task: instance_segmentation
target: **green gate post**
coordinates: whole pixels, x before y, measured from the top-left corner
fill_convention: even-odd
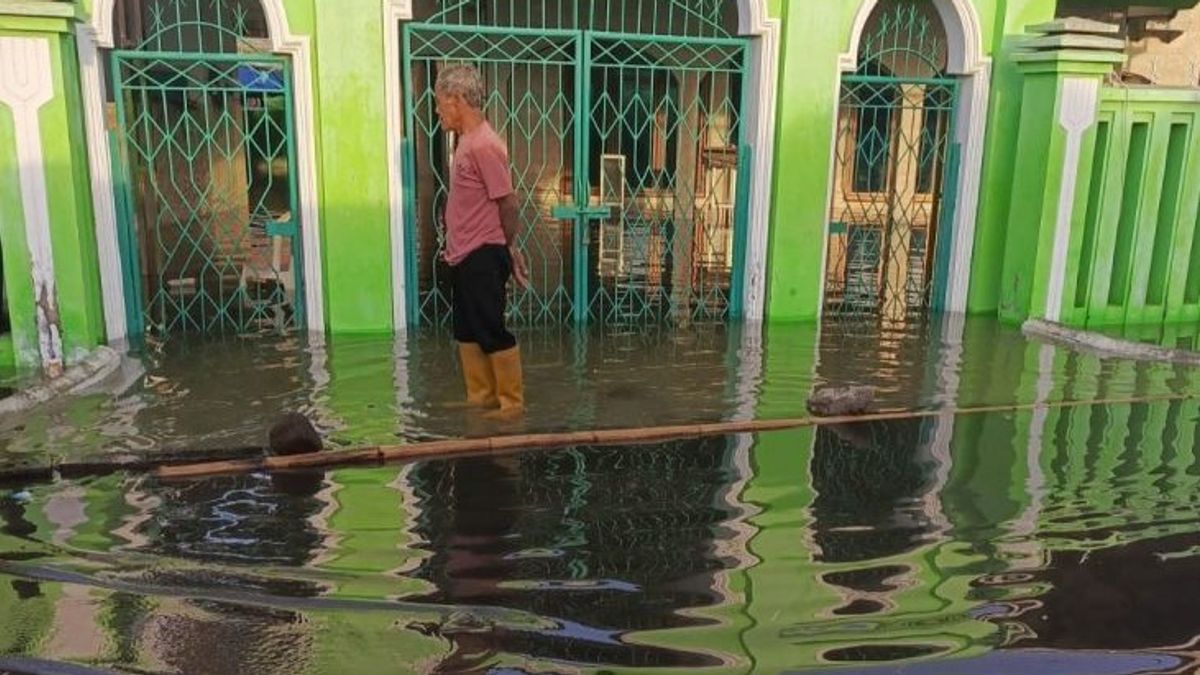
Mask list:
[[[779,77],[780,95],[775,143],[777,149],[773,169],[768,256],[766,314],[770,321],[807,321],[819,318],[823,283],[822,270],[829,203],[827,190],[832,161],[830,143],[836,124],[835,106],[839,95],[839,55],[845,48],[855,2],[799,2],[793,1],[779,3],[783,26]],[[813,30],[814,26],[830,26],[834,29]]]
[[[1117,30],[1114,26],[1077,19],[1065,19],[1030,27],[1029,31],[1042,35],[1027,42],[1025,52],[1015,56],[1024,74],[1023,92],[1001,285],[1000,318],[1007,322],[1019,322],[1032,316],[1059,322],[1067,293],[1069,261],[1079,255],[1085,206],[1079,198],[1081,159],[1088,140],[1094,137],[1102,83],[1115,64],[1123,62],[1123,41],[1107,36]]]
[[[993,27],[983,35],[992,59],[988,99],[984,153],[980,169],[981,177],[972,257],[970,261],[970,280],[966,311],[972,314],[995,315],[999,309],[1004,251],[1016,151],[1015,140],[1021,116],[1023,75],[1015,59],[1028,35],[1025,27],[1053,20],[1056,15],[1057,0],[1007,0],[993,3]]]

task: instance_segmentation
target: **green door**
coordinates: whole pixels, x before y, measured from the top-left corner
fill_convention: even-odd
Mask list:
[[[112,52],[110,77],[116,105],[122,220],[119,234],[124,266],[130,334],[233,333],[292,330],[304,327],[303,283],[297,198],[290,61],[265,52],[266,25],[257,1],[219,0],[199,4],[182,0],[130,1],[123,3],[122,48]]]
[[[521,203],[524,234],[520,244],[531,270],[531,289],[510,289],[510,319],[523,324],[597,321],[606,323],[719,321],[738,315],[745,222],[744,200],[736,199],[749,177],[742,111],[749,43],[724,28],[736,19],[736,4],[691,0],[620,2],[604,0],[551,0],[537,16],[480,2],[446,2],[440,11],[404,27],[408,219],[409,323],[444,324],[451,320],[449,270],[441,260],[444,238],[444,212],[453,142],[438,126],[433,89],[439,67],[451,62],[476,64],[485,78],[487,118],[508,145],[514,181]]]

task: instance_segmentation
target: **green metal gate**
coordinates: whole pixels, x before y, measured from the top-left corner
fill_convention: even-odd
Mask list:
[[[238,333],[259,330],[283,331],[305,326],[290,61],[268,53],[266,27],[258,0],[125,0],[119,18],[126,35],[112,55],[110,76],[115,98],[123,214],[119,235],[124,265],[130,333]]]
[[[899,322],[922,316],[944,296],[950,249],[949,226],[953,217],[959,148],[952,138],[959,91],[957,79],[946,75],[947,51],[944,29],[932,3],[925,0],[889,0],[880,4],[861,37],[857,72],[842,77],[825,283],[825,309],[833,315],[869,315]]]
[[[531,289],[510,289],[510,317],[518,323],[679,321],[720,321],[740,312],[748,157],[743,116],[749,41],[733,36],[737,4],[720,0],[546,0],[537,8],[480,0],[426,0],[421,21],[404,26],[404,88],[407,93],[406,150],[409,322],[443,324],[450,320],[449,270],[441,260],[452,141],[438,126],[433,88],[439,67],[452,63],[473,63],[485,77],[485,115],[508,146],[525,229],[520,244],[531,270]]]

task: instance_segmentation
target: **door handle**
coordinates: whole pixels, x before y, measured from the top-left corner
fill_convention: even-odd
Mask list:
[[[587,206],[580,209],[580,213],[586,220],[594,220],[610,218],[611,216],[612,206],[603,205],[601,206]]]
[[[298,233],[298,228],[295,221],[289,220],[287,221],[272,221],[267,223],[265,228],[267,236],[295,237]]]
[[[612,207],[604,205],[600,206],[589,206],[557,205],[552,208],[552,215],[555,219],[566,220],[573,220],[579,218],[586,220],[597,220],[611,217],[611,213]]]

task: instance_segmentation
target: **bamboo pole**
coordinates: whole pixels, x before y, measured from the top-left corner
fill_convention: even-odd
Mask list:
[[[448,458],[484,454],[500,454],[585,445],[613,445],[640,444],[745,433],[759,433],[809,427],[920,419],[950,414],[954,416],[1100,405],[1116,405],[1185,400],[1195,398],[1190,394],[979,406],[960,408],[917,410],[898,410],[841,416],[719,422],[715,423],[472,438],[369,447],[360,449],[246,460],[218,461],[159,467],[153,474],[164,479],[181,479],[254,472],[314,468],[322,468]]]

